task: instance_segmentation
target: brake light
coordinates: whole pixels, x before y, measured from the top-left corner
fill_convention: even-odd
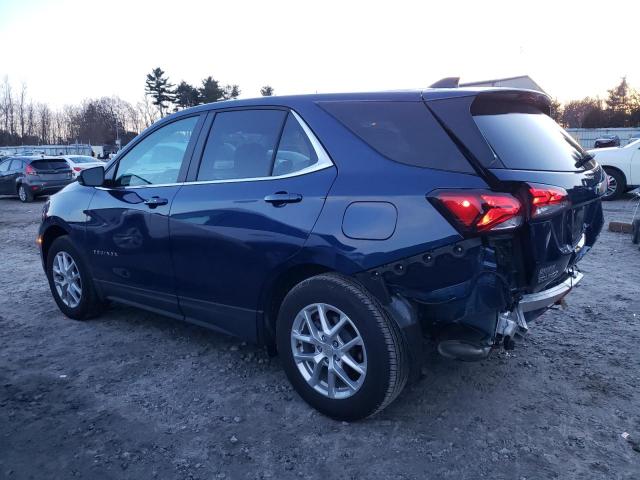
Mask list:
[[[28,175],[36,175],[37,173],[34,168],[30,165],[27,165],[25,169],[25,173]]]
[[[532,206],[531,217],[535,218],[556,213],[568,207],[570,203],[567,191],[563,188],[559,187],[536,184],[529,184],[529,191]]]
[[[428,197],[439,209],[455,223],[458,228],[465,233],[474,233],[505,230],[516,228],[523,223],[522,204],[517,198],[509,194],[492,192],[480,190],[448,190],[435,192]]]
[[[74,167],[73,170],[77,172],[79,172],[83,169],[80,167]]]

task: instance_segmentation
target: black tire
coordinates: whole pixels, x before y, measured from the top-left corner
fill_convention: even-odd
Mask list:
[[[287,377],[295,389],[304,400],[323,414],[338,420],[357,420],[373,415],[386,407],[400,394],[407,381],[409,370],[409,360],[408,347],[396,322],[387,315],[377,300],[358,282],[348,277],[333,273],[329,273],[316,276],[303,281],[293,288],[284,299],[279,312],[276,329],[277,345]],[[346,314],[358,330],[366,348],[367,372],[359,389],[348,398],[340,399],[332,399],[317,391],[309,385],[296,366],[291,343],[291,333],[295,318],[302,309],[316,303],[324,303],[334,306]]]
[[[34,199],[33,193],[32,193],[30,189],[23,184],[18,185],[18,196],[20,200],[24,203],[28,203],[33,201]]]
[[[603,198],[603,200],[608,201],[619,199],[626,191],[626,179],[624,175],[619,171],[615,169],[609,168],[605,168],[606,174],[614,180],[615,184],[615,188],[612,193],[607,192]]]
[[[100,299],[97,293],[91,276],[88,268],[82,256],[68,236],[62,236],[55,239],[49,249],[46,262],[46,273],[51,291],[55,301],[59,308],[67,317],[77,320],[83,320],[94,317],[103,311],[105,304]],[[72,308],[64,303],[55,286],[53,278],[53,263],[56,256],[59,252],[65,252],[72,258],[76,265],[80,274],[81,290],[80,300],[77,306]]]

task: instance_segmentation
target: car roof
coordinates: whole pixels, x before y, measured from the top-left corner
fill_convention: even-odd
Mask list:
[[[411,102],[473,96],[490,93],[523,93],[535,97],[540,101],[548,101],[549,97],[541,92],[524,89],[493,87],[461,87],[459,88],[430,88],[422,90],[402,90],[367,92],[339,93],[311,94],[283,96],[271,96],[243,99],[228,100],[205,104],[185,109],[167,116],[157,123],[163,123],[182,116],[207,111],[238,107],[288,107],[293,108],[298,104],[337,101],[404,101]]]
[[[14,159],[24,160],[28,162],[39,160],[65,160],[59,156],[36,155],[26,155],[22,156],[20,155],[11,156],[11,158]]]

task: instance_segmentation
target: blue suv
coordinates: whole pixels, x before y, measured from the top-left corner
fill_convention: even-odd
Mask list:
[[[526,333],[529,323],[565,296],[582,278],[577,263],[593,245],[604,223],[600,199],[607,187],[604,171],[549,115],[549,98],[537,92],[505,89],[437,88],[415,91],[273,97],[215,103],[181,111],[158,122],[137,137],[108,165],[87,170],[45,205],[38,241],[52,295],[65,316],[81,320],[98,314],[109,301],[124,303],[261,344],[280,355],[286,374],[297,391],[310,405],[333,418],[353,420],[377,413],[395,399],[421,363],[424,339],[431,339],[443,356],[465,360],[483,359],[495,348],[513,349],[515,336]]]

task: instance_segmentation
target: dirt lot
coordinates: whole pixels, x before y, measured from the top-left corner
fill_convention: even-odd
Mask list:
[[[349,424],[332,421],[311,410],[290,388],[277,358],[270,360],[263,351],[211,332],[129,308],[117,307],[97,319],[85,323],[68,320],[59,312],[50,295],[34,242],[43,200],[27,206],[14,199],[0,197],[0,478],[125,478],[200,479],[323,478],[363,479],[486,478],[512,479],[573,478],[640,479],[640,453],[620,435],[627,431],[640,442],[640,253],[628,235],[603,232],[596,247],[581,263],[586,279],[568,298],[569,308],[546,313],[512,354],[501,353],[474,364],[449,361],[430,353],[421,381],[409,387],[390,408],[370,420]],[[630,220],[635,203],[625,200],[606,205],[607,220]]]

